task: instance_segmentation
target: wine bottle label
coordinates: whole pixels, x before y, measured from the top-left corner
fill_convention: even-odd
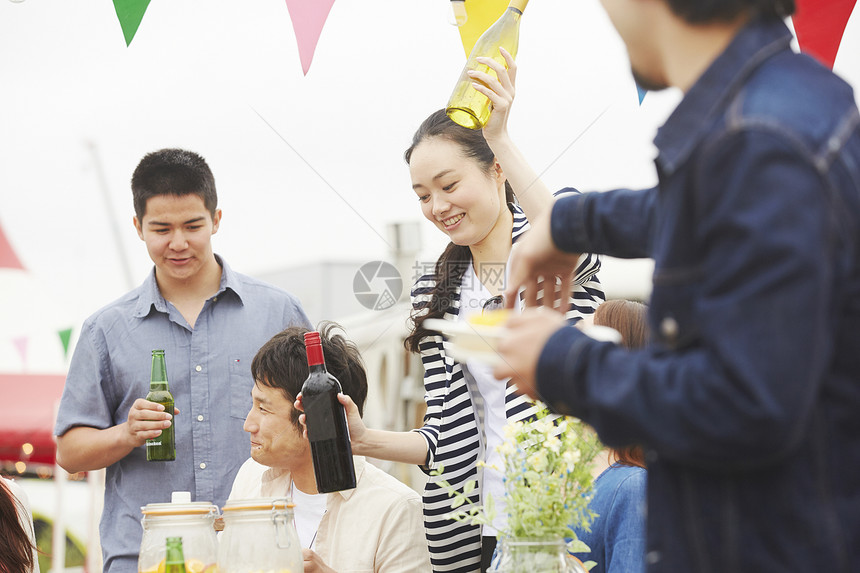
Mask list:
[[[311,442],[334,439],[337,439],[337,428],[334,417],[335,410],[334,406],[341,409],[342,407],[334,394],[320,394],[322,395],[310,396],[303,398],[303,403],[305,411],[308,430],[308,438]],[[333,400],[336,404],[331,404]]]
[[[152,447],[161,446],[163,442],[159,441],[155,442],[147,441],[146,444],[147,447]]]

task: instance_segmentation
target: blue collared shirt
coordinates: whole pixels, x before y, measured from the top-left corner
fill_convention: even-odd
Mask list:
[[[174,418],[177,459],[172,462],[147,462],[143,445],[107,469],[104,506],[100,529],[105,573],[136,573],[141,536],[141,507],[149,503],[170,501],[171,491],[191,491],[192,500],[224,504],[237,470],[249,456],[250,444],[242,425],[251,405],[250,363],[259,348],[273,335],[291,325],[311,326],[297,299],[280,289],[231,270],[219,257],[222,273],[219,292],[206,301],[192,329],[174,305],[162,298],[153,272],[141,286],[93,314],[84,323],[71,362],[54,432],[60,436],[76,425],[105,429],[124,422],[134,401],[148,394],[152,349],[164,349],[170,390],[181,413]]]
[[[538,366],[538,389],[549,405],[591,423],[607,445],[645,444],[648,469],[647,558],[650,573],[823,571],[849,573],[860,563],[860,247],[860,117],[851,88],[829,70],[790,49],[791,33],[778,18],[752,20],[695,83],[656,136],[659,187],[644,191],[617,190],[558,200],[552,211],[553,241],[565,250],[655,259],[649,316],[652,338],[647,348],[634,352],[589,339],[571,327],[556,331],[542,351]]]

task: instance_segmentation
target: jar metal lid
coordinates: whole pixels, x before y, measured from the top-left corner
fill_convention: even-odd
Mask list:
[[[280,510],[295,508],[295,505],[290,498],[255,498],[253,499],[228,500],[222,508],[222,512],[238,511],[261,510],[271,510],[275,509]]]
[[[141,508],[143,515],[161,516],[180,515],[194,515],[217,514],[217,506],[209,502],[192,502],[188,503],[151,503]]]

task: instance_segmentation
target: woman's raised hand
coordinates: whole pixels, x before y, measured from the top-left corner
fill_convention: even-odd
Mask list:
[[[487,66],[495,72],[495,74],[474,70],[467,72],[473,80],[475,89],[489,98],[492,103],[493,111],[483,130],[484,136],[488,143],[507,134],[507,121],[510,109],[515,96],[516,63],[513,57],[503,48],[499,48],[500,52],[506,63],[504,65],[492,58],[482,57],[477,58],[478,62]]]

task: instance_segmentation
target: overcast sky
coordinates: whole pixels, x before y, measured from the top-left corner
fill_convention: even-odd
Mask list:
[[[78,327],[85,317],[143,280],[152,264],[133,229],[129,176],[144,153],[164,147],[187,147],[206,157],[216,177],[223,220],[213,245],[237,271],[254,274],[320,260],[368,261],[388,258],[387,225],[397,221],[422,221],[402,155],[421,119],[444,105],[465,58],[457,29],[447,23],[448,0],[336,1],[323,31],[308,75],[303,76],[288,10],[283,0],[152,1],[131,46],[127,47],[110,1],[26,0],[20,3],[0,0],[0,222],[27,272],[0,269],[0,371],[63,372],[67,364],[56,331]],[[584,190],[653,186],[653,133],[680,99],[678,92],[650,93],[640,107],[624,49],[596,0],[535,0],[528,6],[521,27],[518,93],[509,129],[551,189],[572,185]],[[855,9],[834,68],[855,86],[860,85],[860,19]],[[609,288],[647,284],[647,263],[605,275]],[[445,243],[440,233],[423,221],[424,260],[434,260]],[[28,339],[26,366],[13,341]]]

